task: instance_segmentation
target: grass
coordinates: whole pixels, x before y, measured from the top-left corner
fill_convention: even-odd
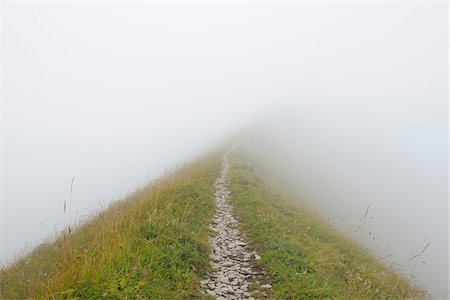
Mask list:
[[[272,180],[241,154],[233,154],[231,158],[230,178],[231,182],[232,201],[235,206],[235,213],[240,220],[244,231],[251,240],[252,245],[261,256],[260,265],[265,268],[273,284],[272,298],[281,299],[422,299],[427,297],[420,290],[410,284],[406,279],[392,271],[357,244],[342,235],[284,193],[278,192]]]
[[[36,249],[30,254],[0,273],[0,299],[180,299],[201,297],[199,282],[208,268],[208,243],[207,238],[211,233],[208,225],[212,219],[215,210],[214,189],[211,184],[219,174],[221,163],[219,156],[215,155],[169,175],[123,201],[118,202],[76,230],[63,236]]]
[[[199,283],[209,270],[208,261],[209,246],[207,239],[212,233],[209,227],[215,211],[214,189],[212,184],[219,174],[222,161],[217,153],[207,158],[168,175],[126,199],[118,202],[77,229],[67,232],[57,240],[45,244],[0,273],[0,299],[176,299],[203,298]],[[258,262],[267,272],[273,286],[271,297],[281,299],[408,299],[426,298],[422,292],[373,257],[365,250],[330,227],[322,220],[276,189],[272,179],[241,155],[232,154],[230,172],[232,199],[237,216],[252,245],[262,257]]]

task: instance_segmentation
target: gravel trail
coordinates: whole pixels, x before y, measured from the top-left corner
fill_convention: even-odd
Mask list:
[[[261,258],[255,252],[248,248],[245,238],[239,229],[239,222],[233,217],[233,207],[229,202],[230,192],[228,188],[229,180],[227,175],[229,167],[228,154],[223,155],[223,163],[220,175],[214,183],[217,208],[216,216],[210,226],[218,235],[209,238],[209,242],[211,247],[210,262],[213,272],[208,274],[207,278],[201,282],[203,293],[214,296],[218,299],[265,299],[269,297],[271,285],[266,282],[265,277],[265,272],[254,263]]]

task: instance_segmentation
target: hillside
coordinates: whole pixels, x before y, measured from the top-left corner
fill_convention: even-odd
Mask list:
[[[334,229],[314,213],[302,206],[287,193],[280,191],[278,181],[255,163],[250,163],[248,158],[238,154],[233,156],[230,175],[232,184],[232,200],[236,207],[236,213],[242,222],[242,226],[251,239],[252,244],[261,256],[260,265],[266,269],[273,283],[273,298],[280,299],[422,299],[427,297],[424,293],[412,285],[404,278],[388,268],[381,262],[372,256],[363,248]]]
[[[201,276],[207,269],[208,257],[207,253],[208,247],[207,237],[210,233],[208,225],[214,214],[214,194],[212,184],[219,172],[220,164],[220,157],[210,157],[201,162],[195,163],[161,179],[144,190],[137,193],[124,201],[117,203],[78,230],[36,249],[33,253],[2,273],[0,285],[0,298],[5,299],[131,299],[172,299],[197,297],[201,294],[199,283]]]
[[[363,249],[334,230],[320,219],[278,190],[268,174],[241,154],[233,152],[228,156],[230,164],[225,175],[221,154],[216,153],[166,176],[123,201],[118,202],[82,226],[42,246],[7,269],[0,276],[0,299],[168,299],[207,298],[205,291],[205,278],[209,276],[209,284],[214,281],[216,269],[210,267],[210,258],[216,261],[209,251],[215,251],[214,236],[220,239],[216,211],[217,207],[229,214],[234,214],[232,227],[224,229],[246,240],[232,247],[245,254],[244,265],[248,267],[247,275],[235,285],[249,285],[248,292],[242,291],[242,298],[311,299],[335,298],[340,299],[386,299],[425,298],[424,294],[371,256]],[[222,194],[218,193],[217,184],[213,184],[219,176],[223,176]],[[235,299],[236,290],[225,291],[224,298]],[[232,206],[221,207],[218,197]],[[217,280],[213,286],[217,289]]]

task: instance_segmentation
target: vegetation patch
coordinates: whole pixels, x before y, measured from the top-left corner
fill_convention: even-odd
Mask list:
[[[125,200],[118,202],[76,230],[67,232],[56,241],[46,243],[10,267],[0,273],[0,299],[171,299],[198,298],[202,295],[199,283],[208,269],[208,236],[212,233],[208,227],[212,219],[215,211],[214,189],[211,185],[219,174],[221,161],[218,154],[168,175],[141,191],[136,193]]]
[[[31,253],[0,273],[0,299],[169,299],[204,298],[200,283],[210,269],[208,256],[209,250],[208,237],[213,234],[209,227],[216,209],[213,182],[219,176],[221,160],[219,155],[213,155],[201,161],[170,174],[124,200],[115,203],[108,209],[75,230],[68,231],[58,239],[40,246]],[[369,254],[367,250],[345,237],[277,188],[270,177],[240,154],[230,155],[231,200],[235,208],[234,213],[240,221],[252,247],[262,258],[256,262],[265,270],[272,285],[271,297],[278,299],[415,299],[426,298],[425,294]]]
[[[231,155],[231,167],[229,172],[231,183],[230,188],[232,193],[231,200],[235,206],[235,213],[240,220],[244,230],[252,243],[252,247],[261,255],[260,265],[266,269],[273,285],[272,297],[279,299],[419,299],[426,298],[425,294],[368,253],[368,251],[345,237],[290,197],[278,191],[271,179],[254,164],[250,164],[240,153]]]

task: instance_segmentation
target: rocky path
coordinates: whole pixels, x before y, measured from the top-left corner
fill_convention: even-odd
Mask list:
[[[218,299],[266,299],[270,293],[271,285],[265,281],[265,272],[255,265],[255,260],[261,259],[255,252],[248,248],[243,235],[239,229],[239,222],[233,217],[233,209],[228,200],[230,193],[228,186],[228,177],[227,175],[229,166],[227,153],[223,158],[223,164],[220,176],[217,179],[214,184],[217,207],[217,212],[213,221],[210,227],[218,234],[209,239],[212,251],[210,254],[210,264],[213,270],[205,280],[201,281],[202,288],[204,289],[203,293],[214,296]]]

